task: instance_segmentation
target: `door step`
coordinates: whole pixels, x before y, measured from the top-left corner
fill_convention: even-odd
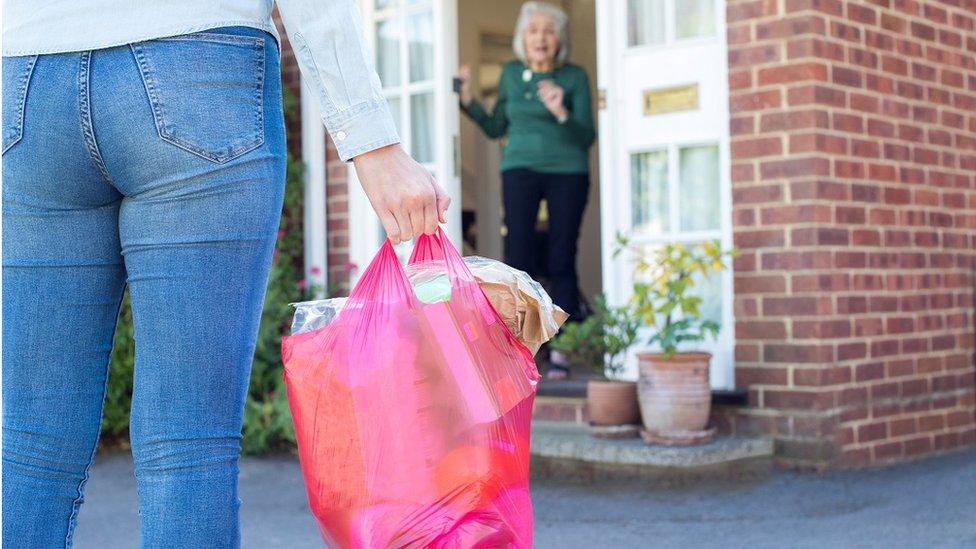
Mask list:
[[[624,480],[639,479],[661,485],[671,485],[704,480],[734,481],[751,480],[764,476],[772,470],[773,442],[767,437],[718,436],[711,443],[695,446],[675,447],[647,444],[639,438],[611,440],[594,438],[588,434],[584,424],[566,421],[548,421],[536,419],[532,423],[531,468],[533,477],[540,478],[556,477],[571,480],[587,481],[620,479]]]

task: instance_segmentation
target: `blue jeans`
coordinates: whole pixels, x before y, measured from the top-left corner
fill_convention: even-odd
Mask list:
[[[3,547],[69,547],[98,440],[114,331],[125,286],[129,288],[134,318],[136,357],[130,433],[138,489],[142,547],[236,547],[240,543],[237,481],[242,421],[252,359],[283,201],[286,155],[278,49],[273,37],[261,30],[233,27],[100,50],[3,59],[2,387],[3,391]]]
[[[507,264],[536,276],[543,271],[550,282],[550,293],[554,302],[570,315],[569,322],[579,322],[584,320],[580,297],[577,268],[578,243],[583,216],[587,202],[590,183],[588,173],[545,173],[526,168],[512,168],[502,171],[504,215],[507,232],[505,240],[505,255]],[[547,240],[540,245],[536,227],[541,199],[546,199],[549,214]]]

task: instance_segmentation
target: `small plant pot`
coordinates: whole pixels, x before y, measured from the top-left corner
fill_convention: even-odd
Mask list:
[[[637,383],[629,381],[589,380],[587,384],[587,403],[589,419],[593,426],[608,426],[631,425],[640,424],[640,414],[637,399]]]
[[[638,353],[639,376],[638,387],[638,399],[642,419],[646,432],[653,434],[656,443],[669,438],[686,441],[701,438],[702,443],[711,437],[696,437],[696,433],[704,432],[708,423],[711,403],[711,393],[709,381],[709,364],[711,355],[707,353],[677,353],[669,359],[658,353]]]

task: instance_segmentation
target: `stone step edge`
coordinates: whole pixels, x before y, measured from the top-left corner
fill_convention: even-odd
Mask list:
[[[672,447],[646,444],[639,438],[620,440],[596,439],[587,434],[584,427],[573,423],[535,420],[532,427],[531,455],[536,457],[615,465],[658,467],[689,469],[718,465],[754,458],[772,458],[774,450],[772,439],[764,437],[720,436],[710,443],[698,446]]]

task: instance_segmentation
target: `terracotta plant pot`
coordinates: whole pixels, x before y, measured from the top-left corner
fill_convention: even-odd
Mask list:
[[[637,400],[637,383],[628,381],[588,380],[587,385],[587,402],[589,419],[592,424],[605,426],[624,425],[634,425],[639,423],[640,415]]]
[[[709,420],[711,397],[709,379],[709,364],[711,353],[677,353],[669,359],[658,353],[638,353],[639,370],[638,397],[642,420],[646,430],[653,433],[687,433],[704,430]]]

